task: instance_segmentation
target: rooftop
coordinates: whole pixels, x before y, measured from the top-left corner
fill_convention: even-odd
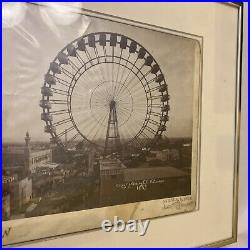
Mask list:
[[[100,160],[100,170],[105,170],[120,169],[126,169],[126,168],[122,162],[120,160],[116,159],[104,159]]]
[[[183,171],[173,167],[148,167],[146,168],[134,168],[126,169],[124,172],[124,180],[126,181],[141,180],[159,178],[164,178],[169,177],[167,178],[184,177],[189,175]]]

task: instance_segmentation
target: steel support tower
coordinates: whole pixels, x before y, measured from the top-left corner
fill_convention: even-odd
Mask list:
[[[120,143],[120,138],[118,128],[118,124],[116,108],[116,103],[113,99],[110,103],[109,108],[110,106],[109,113],[108,125],[107,129],[105,145],[104,154],[106,155],[111,153],[120,151],[121,144]]]

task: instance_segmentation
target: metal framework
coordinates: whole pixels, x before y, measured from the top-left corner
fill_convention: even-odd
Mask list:
[[[63,148],[69,147],[80,141],[90,142],[106,152],[109,144],[112,124],[117,135],[116,141],[121,145],[127,144],[132,146],[141,148],[156,141],[166,129],[166,124],[169,118],[169,100],[168,87],[160,67],[149,51],[133,39],[120,34],[108,32],[99,32],[85,35],[73,41],[60,51],[49,67],[44,79],[44,83],[41,89],[42,97],[40,104],[42,111],[41,118],[45,123],[45,132],[51,134],[51,140]],[[62,140],[67,136],[67,144]]]
[[[104,151],[105,155],[109,154],[113,152],[119,152],[121,147],[120,142],[120,137],[118,127],[118,122],[116,108],[116,102],[113,100],[111,100],[110,103],[110,107],[108,123],[107,132],[106,136],[105,147]]]

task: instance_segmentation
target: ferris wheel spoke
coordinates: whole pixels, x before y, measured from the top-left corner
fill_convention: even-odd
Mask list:
[[[69,113],[68,109],[63,109],[59,110],[51,111],[49,113],[53,115],[54,117],[54,115],[58,115],[69,114]]]
[[[85,100],[88,96],[87,97],[85,93],[85,96],[83,93],[82,96],[80,91],[79,90],[79,94],[74,94],[73,99],[74,97],[74,102],[80,103],[84,102],[82,101]]]
[[[57,127],[61,125],[66,124],[70,122],[71,122],[71,118],[67,118],[65,119],[64,119],[54,123],[53,124],[54,127]]]
[[[130,114],[131,113],[131,109],[129,109],[124,107],[122,108],[118,108],[117,110],[118,112],[122,112],[126,114]]]
[[[142,81],[138,78],[138,76],[136,76],[136,78],[132,81],[128,82],[127,85],[123,84],[126,88],[128,88],[130,92],[136,93],[136,89],[137,90],[139,89],[140,91],[142,86],[144,90],[145,86]],[[120,92],[120,94],[124,94],[123,93],[125,90],[125,88],[122,88]],[[130,87],[131,86],[133,87]]]
[[[77,133],[67,141],[68,146],[69,145],[73,144],[74,141],[79,137],[80,137],[80,135],[77,131]]]
[[[120,111],[125,111],[129,113],[131,113],[133,109],[131,108],[133,107],[129,107],[121,106],[123,107],[118,107],[117,110]]]
[[[105,60],[106,63],[107,58],[107,54],[106,47],[104,46],[102,46]]]
[[[96,107],[105,107],[108,105],[106,104],[103,105],[103,100],[97,99],[97,100],[90,102]],[[107,100],[108,102],[108,99]]]
[[[142,148],[145,146],[142,141],[139,137],[141,134],[142,133],[138,134],[130,141],[130,144],[133,144],[131,145],[135,144]]]
[[[129,102],[127,101],[128,97],[126,96],[122,97],[118,97],[114,99],[120,104],[126,105],[127,104],[131,104],[129,103],[133,102],[133,98],[131,94],[132,93],[128,93],[129,98],[130,96],[131,101]]]
[[[94,50],[95,50],[96,59],[98,60],[98,64],[101,75],[101,79],[104,83],[105,81],[105,77],[103,72],[102,63],[101,64],[100,59],[97,48],[95,46]]]
[[[81,66],[85,66],[86,65],[84,60],[82,58],[80,54],[76,51],[76,57],[79,62],[81,65]]]
[[[124,105],[130,105],[132,103],[120,100],[118,100],[119,102],[119,104]]]
[[[88,114],[89,111],[84,110],[81,108],[82,109],[78,108],[80,109],[74,109],[76,108],[72,109],[71,107],[71,112],[75,112],[73,113],[79,115],[79,114],[83,115],[84,114]]]
[[[94,111],[95,109],[94,113],[95,111],[96,116],[98,116],[98,114],[108,113],[109,111],[110,110],[106,107],[102,108],[104,107],[95,107]]]
[[[127,82],[123,81],[120,88],[119,87],[119,92],[118,90],[117,95],[119,95],[123,94],[126,89],[128,89],[129,85],[130,85],[131,81]],[[132,79],[136,78],[135,79],[139,77],[136,75],[135,74],[132,78]],[[133,74],[135,73],[131,70],[133,69],[130,69],[130,72],[133,72]]]
[[[72,59],[68,57],[68,64],[71,66],[72,70],[76,71],[75,72],[75,74],[78,70],[78,66],[74,63]]]
[[[151,115],[157,117],[161,117],[162,115],[162,113],[161,112],[157,113],[155,112],[151,112]]]
[[[74,74],[71,73],[71,72],[61,65],[60,66],[61,70],[66,76],[72,80],[74,78]]]
[[[148,122],[149,123],[153,125],[159,126],[160,125],[160,121],[156,121],[152,119],[149,119]]]
[[[86,104],[75,100],[74,99],[74,103],[71,102],[71,104],[69,104],[69,109],[72,111],[76,112],[80,112],[82,111],[87,112],[87,110],[83,108],[87,105]]]
[[[114,98],[114,94],[116,87],[117,83],[114,81],[114,76],[115,78],[114,74],[115,76],[114,69],[114,64],[112,64],[112,83],[111,94]]]
[[[107,96],[108,102],[109,103],[113,98],[111,94],[108,90],[107,88],[106,91],[105,91]]]
[[[126,125],[125,129],[124,127],[122,131],[121,130],[123,137],[124,138],[129,139],[129,140],[134,137],[134,135],[132,131],[131,133],[132,128],[129,129]]]
[[[137,68],[137,72],[134,72],[133,69],[134,69],[136,64],[138,60],[138,57],[133,64],[131,69],[129,71],[124,81],[123,80],[122,88],[118,91],[121,91],[125,88],[123,87],[128,87],[133,80],[136,79],[138,73],[141,72],[141,68],[142,69],[144,65],[142,65],[138,70]],[[127,82],[131,73],[133,73],[133,75],[129,82]]]
[[[99,67],[101,74],[102,77],[101,78],[102,82],[106,82],[106,80],[103,68],[103,64],[101,63],[99,63]]]
[[[139,80],[141,83],[142,79],[146,79],[145,80],[147,84],[146,76],[147,78],[147,76],[150,72],[154,72],[152,67],[151,66],[152,62],[153,64],[153,60],[152,56],[148,56],[145,60],[144,64],[138,69],[137,67],[137,71],[127,84],[123,84],[127,86],[128,86],[134,81],[136,76],[140,73],[142,76]],[[144,75],[141,71],[144,66],[150,66],[150,68],[148,72]],[[154,67],[154,71],[155,70],[157,70],[156,72],[158,72],[158,68],[158,67],[155,69]],[[159,65],[155,65],[157,66],[158,66]],[[127,79],[126,80],[127,82]]]
[[[151,80],[148,81],[148,84],[152,84],[151,83],[156,81],[158,76],[154,76]]]
[[[123,85],[126,86],[126,83],[131,73],[132,73],[135,66],[138,60],[138,56],[132,65],[132,67],[129,71],[124,81],[123,80]]]
[[[52,87],[50,88],[53,92],[53,93],[61,95],[65,95],[68,96],[68,91],[63,90]]]
[[[93,120],[89,119],[86,122],[86,119],[83,120],[83,119],[80,121],[76,121],[75,123],[79,130],[82,134],[83,135],[87,138],[87,128],[88,130],[92,124],[93,126]],[[85,130],[86,132],[84,132]]]
[[[75,113],[79,113],[77,114],[81,113],[85,113],[89,112],[85,110],[81,107],[79,107],[73,106],[75,107],[71,107],[71,113],[73,111]]]
[[[131,142],[132,144],[135,143],[140,147],[142,148],[144,146],[142,142],[141,141],[137,135],[135,138],[134,136],[134,138]]]
[[[91,64],[87,69],[87,66],[88,62],[85,62],[84,64],[84,68],[83,72],[81,71],[83,73],[79,73],[77,77],[76,76],[76,80],[77,82],[80,77],[84,78],[88,78],[86,79],[88,82],[92,82],[93,81],[93,77],[91,77],[88,75],[86,75],[86,72],[94,66],[94,65]],[[92,61],[94,59],[91,59],[91,63]],[[92,72],[90,71],[89,71],[90,73]]]
[[[152,106],[147,107],[147,104],[144,102],[140,103],[137,103],[133,105],[133,110],[134,112],[138,111],[136,112],[141,112],[142,110],[146,110],[145,111],[151,107]]]
[[[132,119],[136,122],[134,123],[137,124],[135,123],[140,124],[141,127],[145,126],[145,113],[144,116],[141,116],[141,120],[138,115]]]
[[[157,131],[152,128],[148,126],[145,126],[145,128],[143,128],[152,134],[155,135]]]
[[[92,138],[93,139],[91,140],[96,139],[97,134],[101,131],[102,127],[103,126],[99,126],[99,128],[97,128],[96,132]],[[105,120],[106,120],[108,116],[108,112],[103,118],[100,123],[102,125]]]
[[[68,101],[64,99],[50,99],[49,102],[54,105],[68,105]]]
[[[71,126],[67,128],[62,132],[58,134],[57,135],[58,139],[59,138],[65,135],[69,132],[73,130],[74,129],[75,129],[74,125]]]
[[[45,75],[45,79],[44,79],[46,83],[48,83],[50,87],[54,85],[59,84],[67,88],[70,88],[71,87],[71,83],[67,81],[66,80],[59,77],[55,75],[52,75],[48,73]]]
[[[134,88],[137,87],[135,91],[135,94],[138,87],[138,86],[140,83],[143,87],[144,88],[147,86],[149,86],[147,80],[143,75],[140,79],[139,77],[135,84],[134,83],[130,89],[130,91],[134,93]],[[131,84],[133,81],[131,83],[131,81],[127,84],[127,88],[130,84],[131,86]],[[146,84],[143,83],[142,80],[145,80]],[[134,80],[136,80],[135,78]]]
[[[78,114],[79,116],[79,114],[84,115],[82,114],[87,114],[90,112],[81,108],[76,108],[78,109],[74,108],[71,108],[71,112],[74,112],[74,114]]]
[[[91,123],[92,125],[93,120],[89,119],[88,119],[90,115],[89,113],[90,112],[86,110],[82,110],[77,113],[75,111],[74,114],[78,114],[77,118],[78,116],[78,119],[73,121],[75,122],[74,123],[76,127],[80,127],[80,125],[89,126]],[[80,116],[79,114],[81,114],[81,118]]]
[[[93,65],[92,59],[88,50],[87,51],[87,47],[84,52],[85,52],[85,54],[91,65]]]
[[[100,61],[97,49],[96,47],[93,47],[96,59],[97,59],[98,64],[100,64]]]
[[[120,65],[123,51],[123,49],[121,49],[119,59],[119,63],[117,64],[119,64],[117,73],[116,78],[116,82],[118,82],[119,73],[120,69]]]
[[[143,131],[142,131],[140,135],[142,135],[144,138],[149,139],[151,138]]]
[[[103,63],[103,67],[105,74],[105,79],[107,79],[107,81],[110,81],[111,78],[110,75],[109,63],[105,62]],[[106,61],[106,58],[105,59]]]
[[[125,85],[124,82],[122,82],[117,90],[116,89],[115,95],[118,96],[120,95],[121,88],[122,89],[127,87]],[[128,68],[124,71],[129,70]]]
[[[118,78],[119,74],[121,65],[121,61],[123,50],[124,49],[120,48],[120,56],[118,58],[119,61],[118,62],[116,77],[114,78],[116,78],[115,81],[116,85],[115,83],[115,87],[112,93],[115,98],[116,94],[116,90],[117,88]]]
[[[120,122],[124,120],[124,116],[126,119],[128,116],[128,112],[123,111],[119,111],[119,114],[117,114],[118,124],[122,123]]]
[[[88,133],[86,133],[86,137],[89,138],[92,136],[90,135],[96,131],[96,127],[97,129],[100,125],[97,121],[96,123],[92,123],[92,127],[91,125],[88,131]]]
[[[147,99],[149,95],[150,97],[150,93],[148,93],[146,89],[146,92],[145,89],[144,88],[142,93],[141,87],[143,86],[136,86],[138,87],[134,88],[131,90],[129,91],[133,91],[133,95],[134,94],[136,100],[139,99],[137,100],[145,99],[145,93],[146,93]],[[144,95],[142,95],[143,93]]]
[[[126,61],[126,62],[123,68],[123,69],[120,80],[118,81],[121,82],[122,82],[123,77],[126,69],[127,69],[127,65],[129,61],[131,55],[130,53],[125,61]]]
[[[139,104],[141,103],[136,103],[134,106],[134,110],[133,108],[134,111],[139,110],[146,110],[147,106],[147,104],[143,102],[144,103]]]
[[[94,121],[90,119],[88,119],[87,118],[88,118],[89,113],[87,112],[89,111],[84,111],[80,112],[77,112],[79,113],[77,114],[81,113],[81,115],[80,119],[78,114],[78,118],[77,120],[74,120],[74,123],[77,128],[79,125],[87,125],[92,124],[90,123]],[[86,115],[82,116],[84,115],[82,114],[88,114]],[[88,120],[86,122],[86,118]]]
[[[110,94],[106,88],[102,88],[100,92],[95,92],[96,97],[96,101],[97,100],[102,103],[103,103],[103,99],[106,98],[107,101],[111,99],[112,99],[112,95]]]

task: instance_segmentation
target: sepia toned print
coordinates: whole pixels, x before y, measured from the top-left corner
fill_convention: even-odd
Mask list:
[[[146,29],[91,16],[76,14],[77,18],[72,25],[51,24],[50,8],[28,4],[25,17],[18,26],[3,29],[3,133],[2,156],[2,184],[3,190],[2,203],[3,221],[10,221],[53,214],[57,214],[148,201],[161,200],[161,216],[195,209],[197,202],[198,125],[199,121],[198,106],[201,54],[200,42],[189,37]],[[158,215],[146,213],[150,218]]]

